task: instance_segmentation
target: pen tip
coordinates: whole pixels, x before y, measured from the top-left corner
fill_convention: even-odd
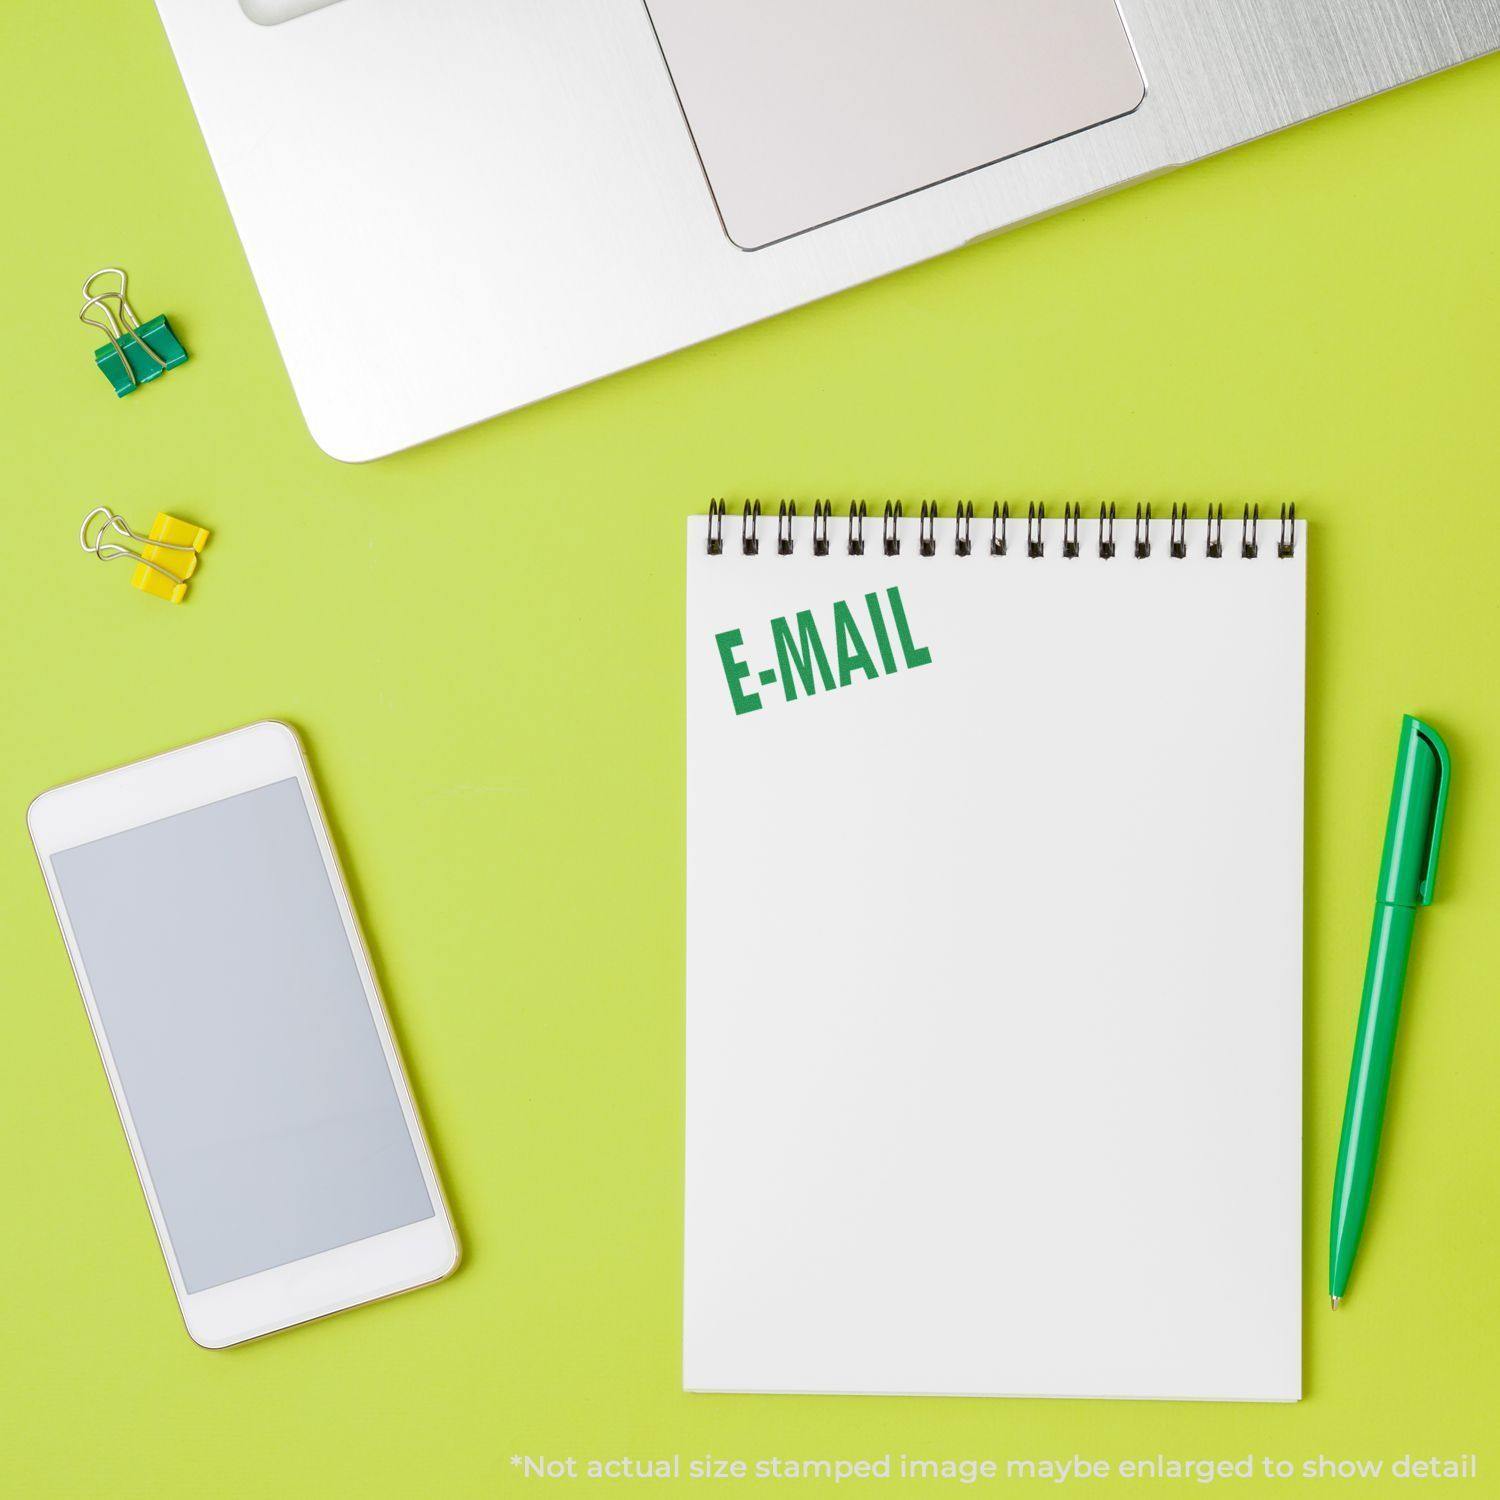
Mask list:
[[[1333,1310],[1338,1310],[1341,1304],[1342,1298],[1338,1296],[1331,1296],[1331,1306]]]

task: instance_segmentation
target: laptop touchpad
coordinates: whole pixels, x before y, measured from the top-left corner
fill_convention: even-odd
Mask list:
[[[1115,0],[645,0],[727,234],[738,247],[751,250],[1128,113],[1144,98],[1145,87]]]

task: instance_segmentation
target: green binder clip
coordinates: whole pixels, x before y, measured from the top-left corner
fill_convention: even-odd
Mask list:
[[[92,274],[83,283],[84,300],[79,320],[106,333],[109,342],[94,351],[95,363],[110,382],[118,398],[185,362],[188,355],[163,314],[141,324],[126,296],[126,274],[121,268],[104,268]],[[93,295],[91,284],[105,275],[118,278],[118,286]],[[92,309],[100,316],[89,316]]]

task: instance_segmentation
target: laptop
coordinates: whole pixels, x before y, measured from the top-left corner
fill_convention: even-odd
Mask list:
[[[156,0],[312,436],[330,456],[371,460],[720,334],[1500,47],[1499,0],[866,0]]]

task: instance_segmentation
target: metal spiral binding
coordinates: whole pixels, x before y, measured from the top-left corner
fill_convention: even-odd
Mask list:
[[[745,501],[742,520],[742,550],[745,555],[757,555],[759,551],[759,543],[757,529],[761,511],[760,500],[753,502]]]
[[[863,532],[867,511],[865,501],[858,502],[857,513],[855,503],[851,501],[849,513],[849,526],[848,551],[850,555],[864,555],[865,548]]]
[[[885,505],[882,527],[883,552],[887,556],[898,556],[900,551],[899,523],[902,517],[902,505],[900,501],[893,502],[887,501]]]
[[[1222,553],[1223,506],[1221,502],[1216,509],[1211,505],[1208,510],[1206,525],[1207,534],[1206,555],[1211,558],[1220,558]]]
[[[1044,546],[1042,528],[1045,518],[1045,504],[1031,503],[1028,507],[1027,532],[1027,554],[1029,558],[1041,558],[1044,554]]]
[[[1065,502],[1063,524],[1063,558],[1072,559],[1079,557],[1079,538],[1078,531],[1081,514],[1081,506],[1076,502],[1070,505]]]
[[[957,508],[955,519],[955,555],[968,557],[971,552],[971,531],[974,509],[972,502],[962,502]]]
[[[919,551],[921,556],[928,557],[934,556],[936,551],[935,526],[938,510],[936,502],[923,501],[921,507],[919,538]]]
[[[828,531],[831,514],[831,501],[815,501],[813,516],[813,556],[827,556],[829,551],[829,540]]]
[[[1282,506],[1277,548],[1277,557],[1283,559],[1293,557],[1295,547],[1295,502],[1289,506]]]
[[[901,555],[902,501],[887,501],[884,505],[881,542],[885,557]],[[1029,501],[1026,522],[1026,551],[1029,559],[1045,556],[1045,503]],[[814,501],[812,516],[812,552],[818,558],[830,554],[831,500]],[[1073,560],[1081,554],[1081,503],[1064,504],[1061,556]],[[1205,556],[1216,560],[1224,555],[1224,505],[1209,504],[1205,519]],[[921,502],[918,551],[923,558],[937,555],[938,502]],[[1296,556],[1296,504],[1281,504],[1275,555],[1282,560]],[[1112,502],[1099,505],[1098,556],[1103,560],[1115,559],[1117,506]],[[784,556],[794,554],[797,502],[784,500],[778,505],[777,554]],[[973,501],[963,501],[955,507],[954,555],[972,556]],[[709,502],[706,551],[710,556],[723,554],[726,501],[717,497]],[[1177,560],[1187,557],[1188,505],[1172,504],[1168,555]],[[1245,560],[1259,557],[1259,505],[1245,504],[1242,515],[1240,553]],[[1138,560],[1151,557],[1152,506],[1148,503],[1137,503],[1132,551]],[[854,557],[865,554],[864,524],[869,512],[866,501],[851,502],[849,506],[847,552]],[[760,500],[743,504],[741,550],[747,557],[759,554],[758,528],[762,510]],[[995,502],[992,511],[991,557],[1008,555],[1009,503]]]
[[[1100,533],[1099,540],[1099,555],[1101,559],[1113,559],[1116,554],[1116,545],[1114,535],[1114,529],[1116,517],[1116,505],[1111,501],[1106,515],[1105,505],[1101,502],[1099,518]]]
[[[781,501],[779,507],[777,533],[777,555],[792,555],[794,548],[792,525],[796,517],[797,509],[795,501]]]

